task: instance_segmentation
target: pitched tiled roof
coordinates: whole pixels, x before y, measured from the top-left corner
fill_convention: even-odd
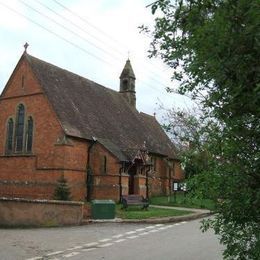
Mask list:
[[[121,94],[113,90],[104,87],[90,80],[26,54],[24,54],[54,109],[59,119],[64,130],[67,135],[87,139],[91,139],[95,136],[101,143],[122,160],[128,159],[131,160],[131,153],[127,152],[137,150],[142,147],[145,141],[149,152],[164,155],[175,159],[174,146],[162,129],[154,117],[141,113],[129,106]]]

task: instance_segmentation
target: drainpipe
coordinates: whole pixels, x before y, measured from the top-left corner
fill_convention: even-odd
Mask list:
[[[120,167],[119,172],[119,201],[121,204],[122,198],[122,172],[125,167],[125,163],[124,161],[122,167]]]
[[[92,141],[88,148],[87,163],[87,175],[86,182],[87,190],[86,199],[89,203],[91,199],[91,191],[93,183],[93,174],[92,170],[90,166],[90,153],[92,148],[97,141],[96,137],[93,136],[92,139]]]
[[[146,199],[149,200],[149,188],[148,177],[148,173],[151,169],[149,168],[151,167],[150,165],[147,171],[146,169]]]
[[[169,167],[169,196],[171,200],[172,190],[172,177],[171,179],[172,175],[172,170],[174,170]],[[174,168],[174,163],[173,166]]]

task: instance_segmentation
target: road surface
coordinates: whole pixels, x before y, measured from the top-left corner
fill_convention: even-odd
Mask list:
[[[222,252],[223,248],[219,243],[217,237],[210,231],[202,234],[199,228],[200,224],[200,220],[194,220],[194,221],[171,224],[151,224],[99,223],[76,227],[50,228],[26,229],[0,229],[0,260],[34,260],[47,259],[51,260],[66,259],[77,260],[81,259],[94,260],[120,260],[135,259],[150,260],[154,259],[167,260],[171,259],[182,260],[213,260],[222,259]]]

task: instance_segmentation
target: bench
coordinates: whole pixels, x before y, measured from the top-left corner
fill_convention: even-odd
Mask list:
[[[143,196],[139,195],[123,195],[122,198],[122,209],[127,209],[129,205],[130,206],[142,206],[142,209],[147,209],[149,207],[149,203],[147,198],[146,200]]]

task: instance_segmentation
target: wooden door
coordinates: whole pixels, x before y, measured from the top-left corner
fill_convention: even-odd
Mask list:
[[[137,166],[132,166],[129,170],[128,172],[129,176],[129,195],[132,194],[134,194],[135,189],[134,185],[135,183],[136,167]]]

